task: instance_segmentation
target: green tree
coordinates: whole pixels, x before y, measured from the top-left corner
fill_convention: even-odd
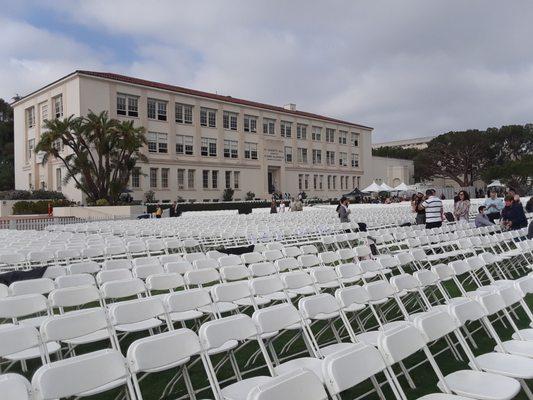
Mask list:
[[[138,151],[147,143],[144,127],[134,127],[133,121],[120,121],[108,118],[108,113],[104,111],[97,114],[90,111],[86,117],[77,117],[71,116],[64,119],[46,120],[45,125],[45,130],[35,150],[45,152],[43,163],[47,162],[48,158],[52,156],[62,161],[67,171],[65,183],[71,180],[75,181],[75,186],[85,194],[89,203],[95,203],[103,198],[111,204],[117,204],[120,195],[127,186],[131,172],[138,161],[146,161],[146,157]]]
[[[484,181],[489,182],[495,179],[499,179],[509,186],[515,188],[520,195],[527,195],[533,188],[533,155],[526,155],[519,159],[510,161],[500,165],[494,165],[488,168],[483,174]]]
[[[399,146],[385,146],[381,147],[372,149],[372,155],[375,156],[391,158],[395,158],[412,160],[420,153],[421,149],[409,148],[406,149]]]
[[[449,132],[438,136],[430,141],[427,148],[423,149],[414,159],[415,173],[415,180],[420,181],[435,178],[444,178],[453,180],[463,187],[468,186],[472,186],[475,181],[481,178],[481,173],[491,158],[491,153],[490,142],[486,133],[478,130],[466,130],[468,131]]]
[[[13,109],[7,102],[0,98],[0,190],[10,190],[14,189],[14,130]]]

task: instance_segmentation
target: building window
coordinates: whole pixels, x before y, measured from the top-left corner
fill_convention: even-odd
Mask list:
[[[331,190],[331,178],[332,178],[329,174],[327,177],[327,189],[330,190]]]
[[[238,115],[239,114],[231,112],[225,111],[223,113],[223,125],[224,129],[236,131],[237,129],[237,123]]]
[[[54,97],[52,101],[53,107],[53,114],[56,119],[62,117],[63,115],[63,107],[62,94],[58,96]]]
[[[195,185],[195,170],[190,169],[189,171],[188,169],[188,189],[194,189]]]
[[[34,108],[33,106],[26,109],[26,118],[27,126],[28,128],[32,128],[35,124],[35,107]]]
[[[281,121],[280,126],[280,133],[282,137],[291,138],[292,136],[292,130],[291,132],[292,127],[292,123],[290,122],[285,121]]]
[[[297,124],[297,139],[306,140],[307,138],[307,125],[303,124]]]
[[[225,171],[225,186],[227,189],[231,188],[231,175],[232,175],[231,171]]]
[[[29,139],[27,143],[27,158],[30,159],[31,159],[34,151],[35,145],[35,139]]]
[[[353,132],[351,134],[351,142],[352,146],[357,147],[358,145],[358,141],[359,135],[357,133]]]
[[[193,123],[193,107],[194,106],[185,104],[175,103],[175,123],[189,124],[189,125]]]
[[[169,170],[168,168],[162,168],[161,171],[161,187],[164,188],[168,188],[168,184]]]
[[[323,190],[323,180],[324,176],[322,175],[320,175],[319,178],[319,190]]]
[[[288,146],[285,146],[285,162],[287,163],[291,163],[293,162],[292,147]]]
[[[201,126],[215,128],[216,126],[216,110],[212,109],[205,108],[201,108],[200,111],[200,122]]]
[[[133,188],[139,188],[140,186],[140,169],[138,168],[134,168],[132,171],[132,173],[131,184]]]
[[[263,118],[263,133],[266,134],[274,135],[275,133],[275,119]]]
[[[339,155],[339,166],[346,166],[348,165],[348,161],[347,154],[346,152],[340,152]]]
[[[204,189],[208,189],[209,187],[209,171],[207,170],[203,170],[202,173],[202,184]]]
[[[240,171],[234,171],[234,175],[233,173],[234,179],[234,189],[239,189],[240,185],[239,183],[240,179]]]
[[[46,103],[44,103],[40,105],[40,117],[41,125],[42,127],[47,119],[48,121],[48,104]]]
[[[177,172],[177,184],[178,190],[183,190],[185,187],[185,181],[184,183],[185,177],[185,170],[183,169],[178,169]]]
[[[211,170],[212,178],[212,188],[214,189],[218,188],[218,171],[214,170],[212,172]]]
[[[339,131],[339,144],[347,145],[347,138],[348,132],[344,131]]]
[[[148,140],[148,148],[150,153],[168,153],[168,141],[167,134],[165,133],[148,132],[147,138]]]
[[[238,158],[238,141],[228,140],[224,140],[224,157],[227,158]]]
[[[313,189],[316,190],[317,190],[318,177],[317,175],[313,175]]]
[[[354,167],[354,168],[359,167],[359,158],[358,154],[352,153],[351,156],[351,166]]]
[[[305,190],[308,190],[309,188],[309,176],[310,175],[306,174],[304,176],[304,186]]]
[[[336,176],[333,176],[332,179],[332,189],[335,190],[336,190]]]
[[[321,141],[321,132],[322,128],[321,127],[313,126],[312,129],[312,140],[317,141]]]
[[[30,190],[33,190],[33,184],[32,175],[30,172],[28,175],[28,186]]]
[[[356,186],[356,177],[354,177],[356,176],[352,177],[352,185],[354,189]]]
[[[313,164],[321,164],[321,150],[313,149],[312,152],[312,160]]]
[[[299,174],[298,177],[298,186],[299,190],[303,190],[303,174]]]
[[[62,173],[61,168],[56,168],[56,189],[57,191],[61,191],[62,189]]]
[[[258,159],[257,144],[258,143],[245,142],[244,145],[244,158],[247,159],[251,159],[256,160]]]
[[[340,188],[341,190],[344,189],[344,176],[341,176],[340,179]]]
[[[308,160],[308,149],[306,148],[298,148],[297,151],[297,159],[298,163],[307,164]]]
[[[326,151],[326,164],[331,166],[335,165],[335,152],[333,151]]]
[[[121,115],[133,117],[138,117],[138,97],[124,94],[117,94],[117,115]]]
[[[157,188],[157,181],[158,169],[156,168],[150,168],[150,188]]]
[[[331,142],[331,143],[335,142],[335,129],[330,128],[326,128],[325,134],[325,138],[326,142]]]
[[[162,121],[167,121],[167,104],[165,101],[153,99],[148,99],[147,104],[147,114],[148,118],[152,119],[156,119]]]
[[[216,157],[217,155],[217,141],[216,139],[208,138],[202,138],[201,141],[201,155],[203,156]]]
[[[257,116],[245,115],[244,118],[244,130],[245,132],[256,133],[257,131]]]
[[[193,136],[177,135],[176,136],[176,154],[191,155],[193,155],[193,144],[194,140]]]

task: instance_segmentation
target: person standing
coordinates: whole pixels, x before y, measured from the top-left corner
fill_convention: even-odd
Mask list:
[[[494,225],[494,223],[490,221],[489,217],[488,216],[485,212],[485,206],[482,205],[478,207],[478,212],[479,212],[476,216],[474,221],[476,228],[485,226],[489,226]]]
[[[504,206],[502,200],[497,197],[497,190],[490,190],[489,197],[485,200],[484,204],[485,208],[485,213],[491,222],[494,223],[496,219],[499,219],[501,215],[501,212]]]
[[[274,214],[277,213],[277,206],[276,201],[274,198],[271,203],[270,210],[270,214]]]
[[[432,189],[428,189],[426,192],[426,199],[419,206],[419,208],[425,210],[425,217],[426,229],[436,228],[442,226],[443,216],[443,206],[442,202],[439,198],[435,196],[435,191]]]
[[[467,192],[462,189],[458,194],[458,201],[454,205],[454,215],[457,221],[469,221],[470,200],[469,196]]]
[[[155,217],[157,218],[161,218],[162,216],[162,208],[160,204],[158,204],[158,205],[155,212]]]
[[[338,213],[340,220],[341,223],[350,222],[349,214],[352,212],[349,209],[349,202],[347,198],[343,196],[340,200],[340,203],[338,209]]]
[[[507,194],[504,199],[505,205],[502,211],[501,216],[501,221],[502,227],[508,230],[515,230],[523,228],[527,226],[527,219],[525,215],[524,208],[520,202],[515,202],[514,196],[510,194]]]

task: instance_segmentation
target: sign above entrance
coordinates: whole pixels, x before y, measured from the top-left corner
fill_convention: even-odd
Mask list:
[[[274,161],[283,162],[284,158],[284,154],[283,150],[277,149],[270,149],[266,148],[264,152],[264,158],[268,161]]]

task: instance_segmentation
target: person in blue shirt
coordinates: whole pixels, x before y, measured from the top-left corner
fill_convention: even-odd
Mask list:
[[[491,222],[494,223],[496,219],[500,219],[502,210],[504,206],[502,199],[497,198],[497,193],[495,190],[491,190],[489,196],[484,203],[485,209],[485,213]]]

